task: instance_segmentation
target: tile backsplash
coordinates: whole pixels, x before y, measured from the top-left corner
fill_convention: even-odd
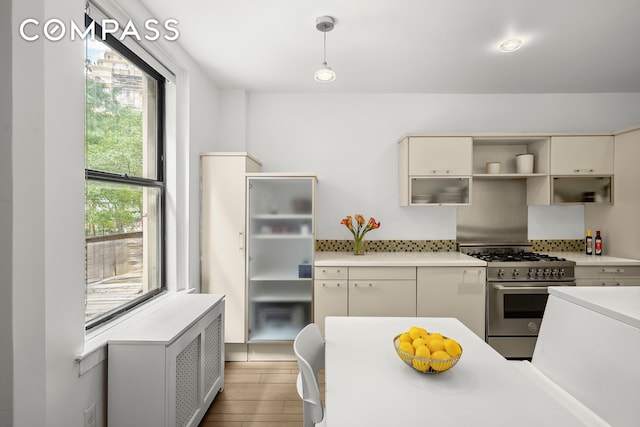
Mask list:
[[[364,240],[365,251],[374,252],[453,252],[457,251],[456,240]],[[530,240],[534,252],[582,252],[584,245],[583,239],[577,240]],[[353,240],[316,240],[316,251],[323,252],[349,252],[353,251]]]

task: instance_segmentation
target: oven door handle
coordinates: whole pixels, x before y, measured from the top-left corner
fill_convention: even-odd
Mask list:
[[[494,284],[493,287],[496,291],[500,292],[516,294],[526,293],[527,294],[548,294],[547,286],[506,286],[498,284]]]

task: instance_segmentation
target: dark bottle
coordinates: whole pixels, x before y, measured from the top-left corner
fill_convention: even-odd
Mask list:
[[[602,238],[600,234],[600,230],[596,230],[595,245],[595,255],[602,255]]]
[[[591,230],[587,230],[587,232],[585,240],[585,252],[588,256],[593,254],[593,238],[591,234]]]

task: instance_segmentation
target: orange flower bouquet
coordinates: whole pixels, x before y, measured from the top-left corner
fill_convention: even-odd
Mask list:
[[[361,214],[355,214],[355,227],[351,216],[347,216],[346,218],[342,219],[341,224],[345,225],[354,236],[354,255],[364,255],[364,243],[363,241],[366,233],[380,227],[380,222],[377,222],[372,216],[366,224],[364,218]]]

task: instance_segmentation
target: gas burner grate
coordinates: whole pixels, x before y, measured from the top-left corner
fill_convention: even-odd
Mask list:
[[[566,261],[564,258],[531,252],[477,252],[475,253],[470,253],[469,255],[487,262],[539,262],[562,261]]]

